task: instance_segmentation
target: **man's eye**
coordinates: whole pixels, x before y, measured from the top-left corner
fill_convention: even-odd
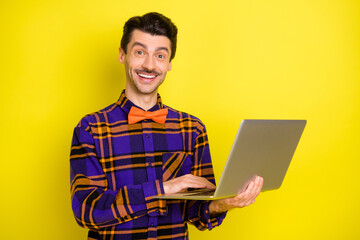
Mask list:
[[[158,54],[158,58],[163,59],[165,58],[165,56],[160,54],[159,56]]]
[[[142,55],[143,55],[143,51],[139,50],[135,52],[137,53],[135,54]]]

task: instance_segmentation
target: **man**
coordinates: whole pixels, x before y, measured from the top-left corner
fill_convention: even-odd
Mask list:
[[[164,105],[158,93],[158,88],[164,80],[167,72],[171,70],[176,48],[177,27],[169,19],[159,13],[149,13],[139,17],[133,17],[126,22],[120,48],[119,61],[124,64],[126,75],[126,87],[117,102],[98,112],[85,116],[75,128],[71,153],[71,188],[73,213],[79,225],[90,229],[88,239],[188,239],[187,223],[191,223],[201,230],[210,229],[221,224],[227,210],[237,207],[244,207],[254,202],[262,187],[262,177],[257,177],[249,185],[246,191],[233,198],[210,201],[160,200],[152,197],[156,195],[184,191],[190,188],[202,188],[215,189],[215,184],[205,125],[197,118]]]

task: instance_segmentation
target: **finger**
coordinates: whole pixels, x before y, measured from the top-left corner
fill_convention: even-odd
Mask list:
[[[254,195],[254,191],[256,191],[256,185],[255,180],[252,180],[250,186],[249,184],[249,188],[246,191],[246,198],[244,199],[246,203],[247,203],[247,202],[252,200]]]
[[[253,200],[252,194],[254,190],[255,183],[256,182],[252,181],[248,184],[246,191],[242,192],[232,199],[231,200],[231,205],[233,205],[235,207],[239,207],[241,208],[250,205]]]
[[[215,185],[210,182],[207,180],[205,178],[192,175],[188,174],[190,175],[185,175],[183,180],[182,178],[182,181],[183,187],[192,188],[200,188],[215,189]]]
[[[242,207],[246,206],[247,201],[248,203],[250,193],[252,192],[254,185],[254,181],[251,181],[248,185],[246,190],[243,192],[242,192],[235,197],[234,198],[232,202],[236,207]]]
[[[169,187],[167,187],[167,192],[165,189],[163,190],[167,193],[172,193],[183,192],[187,190],[189,188],[205,188],[205,185],[202,183],[194,182],[190,182],[186,180],[182,181],[175,181],[170,184],[172,185],[165,185]]]
[[[258,179],[260,180],[258,185],[257,188],[258,186],[257,191],[257,197],[259,195],[262,189],[263,185],[263,178],[261,177]]]
[[[258,179],[256,183],[254,197],[255,198],[260,194],[263,184],[263,179],[262,177],[258,177]]]
[[[256,197],[259,193],[261,189],[261,177],[258,176],[255,178],[253,191],[252,193],[253,197]]]
[[[241,192],[237,196],[232,198],[228,198],[228,204],[235,207],[244,207],[254,203],[256,198],[260,192],[263,184],[263,180],[261,177],[257,177],[249,183],[245,191]]]
[[[204,183],[204,185],[205,183],[207,187],[211,188],[215,188],[216,186],[212,183],[206,179],[206,178],[193,175],[192,176],[194,177],[198,180]]]
[[[188,188],[207,188],[207,184],[201,181],[187,180],[188,181],[184,182],[184,185]]]
[[[190,181],[189,182],[196,184],[202,184],[201,188],[215,189],[216,187],[216,186],[205,178],[203,177],[196,176],[191,174],[187,174],[186,176],[185,174],[186,178]]]
[[[258,196],[261,190],[262,186],[263,179],[262,178],[258,176],[258,178],[257,176],[254,182],[254,186],[251,193],[249,194],[249,198],[247,202],[245,203],[248,205],[249,205],[255,202],[256,197]]]
[[[249,191],[248,199],[247,199],[245,204],[248,206],[249,205],[253,203],[257,195],[258,188],[257,186],[259,183],[259,179],[256,178],[253,182],[254,183],[252,188],[250,192]]]

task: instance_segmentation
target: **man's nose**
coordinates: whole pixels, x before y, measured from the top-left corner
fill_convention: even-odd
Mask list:
[[[155,63],[154,59],[150,56],[148,56],[144,59],[143,66],[143,67],[150,71],[154,69],[155,67]]]

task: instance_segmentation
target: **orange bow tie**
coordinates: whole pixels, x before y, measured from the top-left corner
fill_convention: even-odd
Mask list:
[[[142,120],[147,119],[151,119],[154,121],[158,123],[164,124],[166,120],[166,117],[168,113],[168,109],[166,108],[162,109],[152,112],[149,111],[145,111],[133,106],[133,108],[132,106],[128,115],[128,123],[131,124],[136,123]]]

